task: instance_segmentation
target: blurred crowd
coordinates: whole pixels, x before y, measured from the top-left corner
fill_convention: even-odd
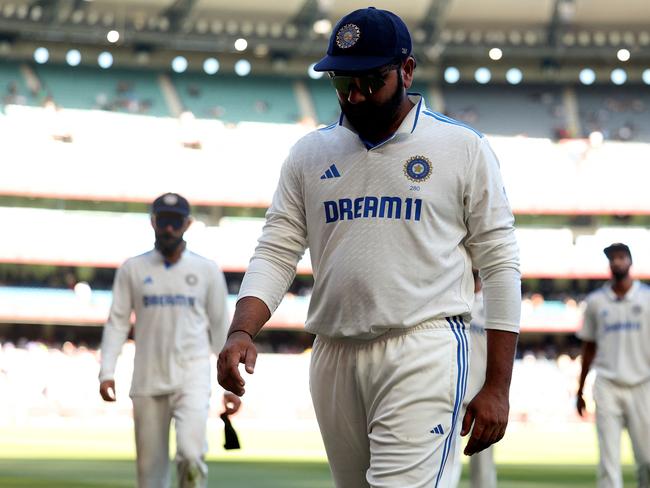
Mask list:
[[[7,342],[0,343],[0,419],[6,423],[18,423],[31,417],[89,417],[105,415],[131,415],[131,403],[127,393],[130,386],[134,349],[133,341],[125,344],[116,372],[117,405],[109,405],[101,400],[98,393],[99,352],[95,349],[67,342],[57,346],[48,346],[41,342],[22,340],[17,343]],[[580,358],[574,355],[575,351],[561,351],[551,346],[541,348],[521,350],[515,363],[511,393],[511,417],[514,421],[534,423],[580,421],[575,412],[575,394],[580,367]],[[268,405],[276,401],[278,390],[288,383],[296,386],[292,397],[303,418],[310,416],[308,382],[303,380],[307,373],[309,354],[264,354],[260,357],[267,364],[254,376],[247,395],[249,404],[243,415],[249,418],[267,415],[262,408],[257,408],[255,404]],[[289,346],[283,348],[279,346],[275,349],[280,352],[304,352],[305,348]],[[217,395],[213,395],[213,414],[218,414],[220,407]],[[291,405],[273,414],[292,416]],[[589,410],[593,413],[593,404],[590,396],[587,400]],[[585,391],[590,392],[591,376]],[[271,352],[274,348],[269,346],[261,349]],[[213,377],[215,391],[220,390]]]

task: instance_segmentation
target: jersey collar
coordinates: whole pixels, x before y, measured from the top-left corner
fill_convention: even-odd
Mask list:
[[[631,287],[623,297],[619,299],[619,298],[613,290],[611,282],[608,282],[605,286],[605,291],[608,297],[613,301],[629,301],[633,300],[641,286],[640,282],[638,280],[634,280]]]
[[[179,260],[175,263],[168,262],[159,250],[155,248],[153,250],[156,260],[164,265],[166,269],[168,269],[173,266],[178,265],[186,256],[188,252],[187,245],[186,245],[182,252]]]
[[[376,144],[372,144],[364,140],[359,135],[359,138],[366,148],[369,150],[375,149],[394,139],[398,135],[407,135],[414,132],[418,124],[420,113],[427,108],[423,96],[417,93],[408,93],[407,95],[409,99],[414,105],[402,122],[394,134],[393,134],[385,140]],[[358,135],[356,131],[349,122],[342,112],[341,112],[339,120],[339,125],[342,126]]]

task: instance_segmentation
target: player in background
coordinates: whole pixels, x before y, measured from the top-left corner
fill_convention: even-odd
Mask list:
[[[586,377],[593,362],[597,374],[593,394],[596,406],[596,420],[600,457],[598,473],[598,488],[623,488],[620,455],[621,431],[626,427],[631,439],[636,462],[638,487],[650,488],[650,288],[629,276],[632,259],[629,247],[622,243],[614,243],[603,250],[609,261],[611,281],[587,297],[583,326],[577,335],[582,341],[582,367],[577,395],[577,411],[582,417],[586,413],[583,392]]]
[[[483,306],[482,285],[478,270],[473,270],[475,296],[473,309],[471,313],[472,317],[470,325],[471,349],[471,357],[467,391],[463,405],[463,411],[465,412],[471,399],[475,396],[484,384],[487,359],[487,348],[484,307]],[[470,487],[475,488],[497,488],[497,475],[493,455],[493,447],[491,446],[470,457]],[[452,477],[452,486],[458,486],[460,480],[462,468],[462,458],[461,453],[462,443],[458,441],[457,446],[456,460]]]
[[[223,273],[215,262],[188,251],[183,236],[191,223],[190,204],[179,194],[167,193],[153,201],[151,221],[155,234],[155,249],[127,260],[117,271],[113,288],[113,300],[109,318],[104,328],[101,349],[100,394],[105,401],[115,401],[114,373],[118,355],[129,334],[131,313],[135,311],[135,362],[130,393],[133,403],[137,461],[138,487],[143,488],[163,488],[169,486],[169,434],[171,419],[175,422],[177,450],[176,455],[178,485],[183,488],[207,487],[207,466],[203,459],[207,451],[206,429],[211,389],[210,376],[210,354],[219,352],[224,342],[227,328],[227,290]],[[240,404],[239,397],[227,392],[224,396],[227,414],[236,413]]]
[[[218,362],[220,385],[241,396],[246,386],[237,366],[244,362],[247,373],[253,373],[257,354],[253,340],[282,299],[295,276],[296,264],[309,246],[315,280],[305,330],[316,334],[310,365],[310,390],[335,485],[340,488],[385,487],[449,487],[459,430],[472,433],[465,452],[472,455],[502,438],[507,425],[509,388],[519,325],[520,303],[520,271],[513,216],[507,200],[496,159],[485,138],[472,129],[427,109],[422,96],[405,92],[412,85],[415,66],[408,29],[400,18],[385,10],[366,8],[347,14],[333,29],[326,55],[314,69],[329,72],[343,113],[337,123],[309,134],[295,144],[285,162],[261,238],[243,281],[229,336]],[[488,360],[486,383],[470,404],[464,419],[459,415],[466,387],[469,347],[466,326],[473,300],[472,262],[480,269],[484,283],[488,336]]]

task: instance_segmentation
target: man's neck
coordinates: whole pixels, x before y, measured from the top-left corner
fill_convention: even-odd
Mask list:
[[[390,126],[384,130],[371,133],[367,133],[361,130],[357,129],[357,131],[362,139],[374,145],[381,143],[391,137],[397,130],[413,107],[414,105],[408,96],[405,96],[397,111],[398,115]]]
[[[626,294],[631,288],[633,284],[632,278],[629,275],[621,279],[614,279],[612,283],[612,289],[618,298],[623,298]]]

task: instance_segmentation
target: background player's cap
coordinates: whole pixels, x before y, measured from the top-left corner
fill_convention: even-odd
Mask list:
[[[319,61],[314,67],[314,71],[347,71],[354,72],[370,70],[407,58],[411,54],[412,46],[411,38],[407,27],[400,17],[389,11],[370,7],[354,11],[342,18],[335,26],[330,38],[326,56]]]
[[[163,212],[167,212],[179,214],[185,217],[189,216],[190,212],[190,206],[188,200],[176,193],[165,193],[154,200],[152,207],[152,214],[157,214]]]
[[[631,252],[628,246],[625,244],[618,242],[619,243],[614,243],[607,247],[603,250],[604,254],[606,255],[608,259],[611,259],[611,254],[616,251],[621,251],[625,252],[632,260]]]

